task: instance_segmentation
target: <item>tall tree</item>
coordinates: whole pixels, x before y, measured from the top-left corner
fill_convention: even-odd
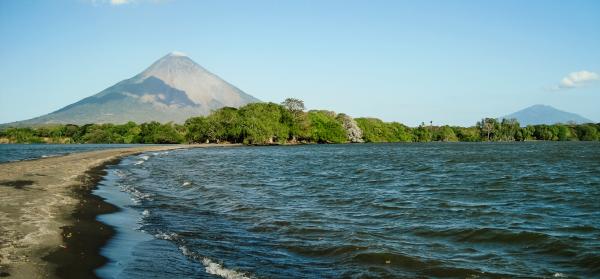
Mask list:
[[[294,98],[286,98],[282,103],[282,105],[295,115],[300,114],[305,110],[304,102],[302,100]]]
[[[498,122],[495,118],[485,118],[481,120],[481,121],[477,123],[477,125],[481,132],[482,137],[486,138],[488,142],[489,141],[494,137],[496,129]]]

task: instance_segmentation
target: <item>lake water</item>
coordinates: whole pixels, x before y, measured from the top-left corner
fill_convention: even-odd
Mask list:
[[[205,148],[145,154],[127,158],[118,165],[109,167],[108,175],[96,192],[126,210],[99,218],[117,227],[118,234],[102,252],[112,260],[110,264],[97,271],[100,276],[110,278],[347,278],[440,277],[475,278],[516,277],[600,277],[600,144],[579,142],[536,142],[532,143],[459,143],[326,145],[258,147]]]
[[[0,163],[15,161],[36,159],[40,158],[64,155],[72,153],[89,151],[112,148],[132,147],[137,145],[127,144],[0,144]]]

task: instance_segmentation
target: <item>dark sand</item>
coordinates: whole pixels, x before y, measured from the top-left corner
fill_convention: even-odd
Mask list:
[[[93,270],[103,265],[107,262],[106,258],[99,254],[100,250],[110,238],[114,236],[115,232],[112,228],[96,220],[96,216],[109,213],[115,212],[119,209],[105,201],[101,198],[92,194],[97,184],[106,173],[104,170],[108,164],[116,164],[121,160],[113,159],[102,165],[93,168],[87,171],[84,177],[88,179],[83,181],[81,187],[74,190],[73,194],[79,202],[71,216],[72,225],[64,226],[62,228],[63,247],[55,250],[42,258],[55,265],[54,274],[61,278],[96,278]]]

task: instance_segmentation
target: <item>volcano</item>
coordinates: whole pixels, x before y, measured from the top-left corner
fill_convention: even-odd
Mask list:
[[[69,124],[110,123],[119,124],[131,121],[139,123],[152,121],[182,123],[189,117],[209,114],[211,111],[224,107],[237,107],[260,101],[205,69],[181,52],[172,52],[158,60],[141,73],[129,79],[124,80],[92,96],[83,99],[51,113],[31,119],[8,124],[14,126],[33,126],[57,124]]]
[[[560,123],[565,124],[572,123],[576,124],[593,123],[593,121],[577,114],[560,110],[551,106],[538,104],[529,107],[511,114],[503,117],[509,119],[513,118],[518,120],[521,125],[522,126],[544,124],[550,125]]]

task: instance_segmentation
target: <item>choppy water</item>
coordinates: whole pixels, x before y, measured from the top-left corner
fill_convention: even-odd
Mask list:
[[[132,144],[0,144],[0,163],[6,162],[35,159],[47,157],[59,156],[77,152],[81,152],[113,148],[118,148],[136,146]]]
[[[109,174],[97,193],[128,209],[118,214],[103,216],[101,220],[117,226],[119,234],[103,251],[113,262],[97,272],[104,277],[133,278],[275,278],[453,277],[460,278],[517,277],[600,277],[600,143],[536,143],[382,144],[215,148],[182,150],[131,157],[109,168]]]

